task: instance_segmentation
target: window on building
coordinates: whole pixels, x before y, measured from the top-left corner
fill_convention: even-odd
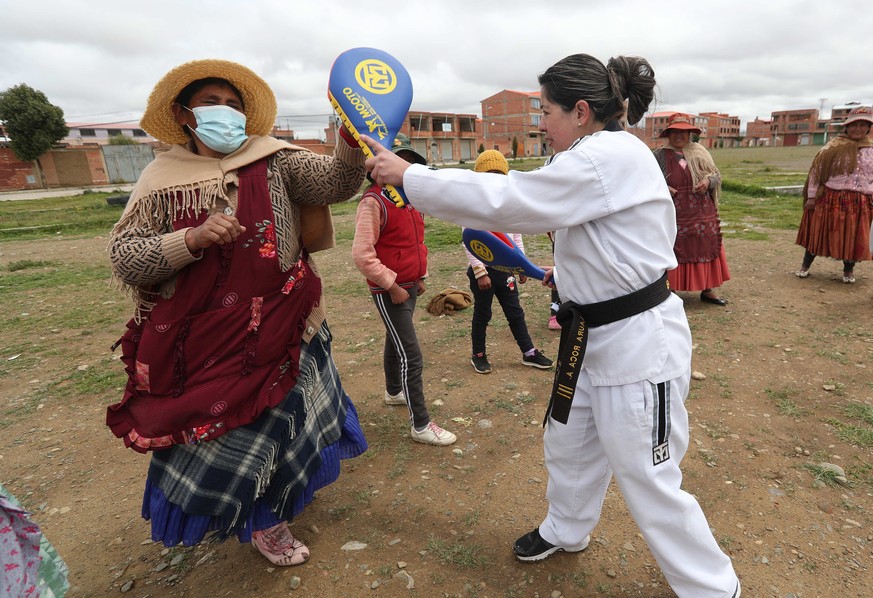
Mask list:
[[[146,137],[147,135],[144,130],[138,129],[134,129],[133,132],[133,136],[136,137]]]
[[[453,130],[452,126],[453,120],[451,117],[445,116],[431,116],[432,127],[431,131],[438,132],[450,132]]]
[[[531,125],[533,126],[537,126],[539,125],[541,116],[537,114],[533,114],[535,115],[531,115]]]
[[[107,129],[107,133],[109,137],[123,135],[122,130],[120,129]]]
[[[83,137],[95,137],[96,133],[94,129],[82,128],[83,129],[79,129],[79,135]]]
[[[475,128],[476,118],[469,118],[459,117],[458,122],[460,132],[475,132]]]
[[[539,98],[532,98],[531,101],[531,107],[535,109],[540,109],[541,107],[541,103]]]

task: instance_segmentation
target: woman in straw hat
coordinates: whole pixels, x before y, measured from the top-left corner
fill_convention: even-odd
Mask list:
[[[665,177],[676,209],[677,233],[674,249],[678,263],[678,267],[668,272],[671,289],[675,291],[701,291],[700,298],[703,302],[721,306],[728,302],[717,294],[716,289],[730,278],[720,227],[720,222],[717,208],[721,182],[721,175],[708,151],[690,138],[691,133],[700,134],[701,130],[693,124],[691,117],[687,114],[675,113],[669,118],[667,127],[661,132],[660,137],[668,139],[667,145],[654,151],[655,156]]]
[[[548,509],[541,524],[514,542],[513,552],[520,561],[537,562],[560,552],[586,551],[614,474],[629,510],[673,590],[682,598],[740,598],[740,587],[730,559],[721,550],[696,499],[682,489],[680,464],[689,443],[688,417],[684,405],[690,383],[691,335],[681,300],[669,291],[665,271],[677,265],[672,247],[676,232],[674,207],[662,175],[648,147],[622,127],[622,122],[638,123],[654,98],[655,74],[645,58],[616,56],[605,64],[585,53],[563,58],[540,75],[542,116],[539,127],[556,153],[543,168],[529,172],[510,171],[508,176],[486,176],[458,169],[436,170],[406,163],[371,140],[366,140],[376,155],[366,163],[378,184],[402,185],[411,204],[425,213],[473,228],[539,234],[555,230],[555,267],[547,269],[545,281],[554,279],[563,299],[557,317],[563,327],[552,400],[547,411],[544,438]]]
[[[354,196],[364,176],[363,153],[345,130],[333,156],[320,156],[269,136],[276,117],[276,99],[267,83],[243,65],[221,60],[197,60],[172,69],[153,89],[141,125],[154,137],[173,146],[144,169],[126,209],[111,233],[109,248],[114,277],[135,299],[135,315],[120,343],[129,378],[122,401],[107,410],[107,424],[131,449],[152,453],[142,512],[151,523],[152,539],[169,545],[198,543],[212,530],[222,538],[233,534],[253,544],[273,565],[297,565],[309,559],[309,549],[291,534],[287,522],[311,500],[315,491],[337,479],[340,459],[360,455],[367,447],[353,404],[343,390],[330,353],[331,335],[325,323],[321,282],[309,253],[334,244],[328,204]]]
[[[873,215],[873,146],[868,136],[873,124],[873,110],[865,105],[852,110],[843,123],[844,132],[821,149],[814,158],[803,190],[804,209],[796,240],[805,250],[801,268],[794,273],[800,278],[808,278],[810,267],[816,256],[824,256],[844,261],[842,281],[848,284],[855,283],[854,269],[856,261],[871,260],[870,241],[871,219]]]

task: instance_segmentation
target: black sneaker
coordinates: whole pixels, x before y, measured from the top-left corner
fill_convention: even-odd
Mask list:
[[[492,369],[490,364],[485,353],[482,353],[473,355],[471,359],[471,363],[477,373],[484,374],[490,373]]]
[[[542,352],[537,349],[531,356],[523,355],[522,362],[525,365],[542,369],[548,369],[553,366],[553,361],[544,356]]]
[[[555,553],[559,551],[572,552],[579,552],[586,549],[590,541],[590,536],[586,536],[581,545],[575,548],[563,548],[555,546],[544,540],[540,535],[538,528],[537,528],[518,539],[513,546],[513,552],[518,560],[526,562],[535,562],[543,560]]]

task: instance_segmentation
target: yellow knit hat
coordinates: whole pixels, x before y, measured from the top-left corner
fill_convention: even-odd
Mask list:
[[[242,65],[230,61],[214,59],[207,59],[188,62],[177,67],[166,74],[156,85],[149,98],[146,110],[140,122],[141,128],[155,138],[169,144],[186,144],[189,139],[173,115],[172,106],[179,93],[188,85],[197,80],[216,77],[228,81],[241,93],[246,117],[246,134],[265,136],[271,133],[276,119],[277,105],[273,92],[267,83],[250,69]]]
[[[509,167],[507,161],[503,155],[497,150],[489,149],[481,153],[476,160],[474,167],[474,172],[481,172],[498,171],[504,174],[508,174]]]

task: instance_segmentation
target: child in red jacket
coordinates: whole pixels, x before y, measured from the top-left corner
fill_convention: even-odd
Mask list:
[[[424,223],[422,215],[410,205],[398,208],[381,187],[374,184],[364,194],[357,209],[355,237],[353,242],[352,255],[355,265],[366,278],[373,300],[386,328],[386,336],[383,359],[386,386],[385,401],[387,405],[407,405],[412,426],[411,437],[418,442],[434,445],[451,445],[457,440],[456,436],[430,420],[424,396],[422,378],[423,360],[413,323],[413,317],[417,296],[424,292],[427,269],[427,249],[424,243]],[[425,158],[416,152],[405,135],[397,134],[393,152],[411,163],[427,164]]]

